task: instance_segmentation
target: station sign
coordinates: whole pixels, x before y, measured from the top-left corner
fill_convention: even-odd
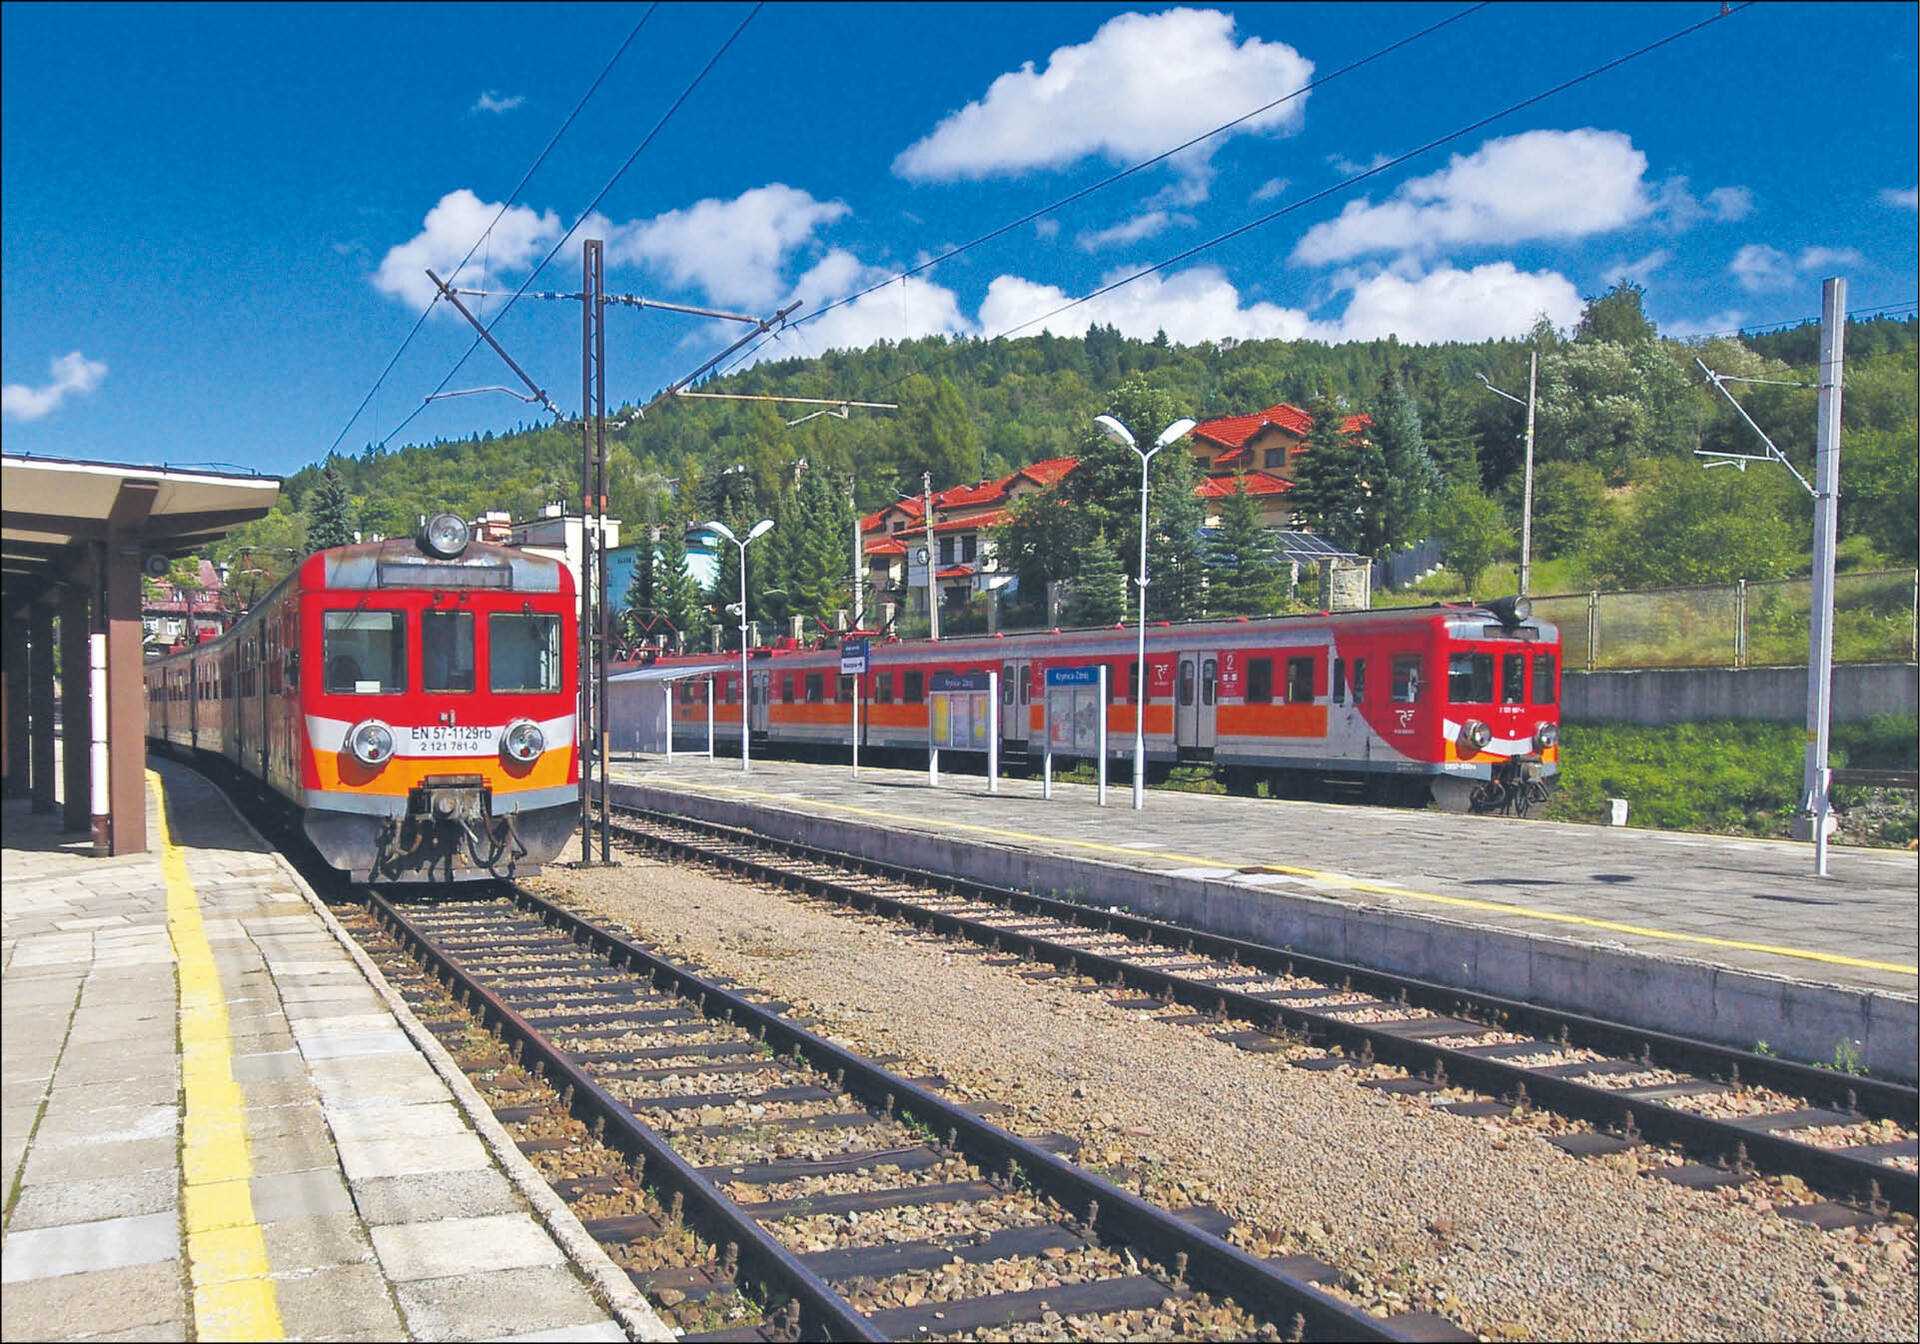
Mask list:
[[[840,650],[840,673],[844,676],[864,675],[868,672],[870,660],[870,640],[866,638],[844,640]]]
[[[959,692],[984,692],[990,689],[990,671],[981,670],[963,673],[935,672],[930,679],[929,689],[936,693]]]
[[[1045,676],[1047,686],[1097,686],[1099,669],[1096,665],[1085,667],[1051,667],[1046,669]]]

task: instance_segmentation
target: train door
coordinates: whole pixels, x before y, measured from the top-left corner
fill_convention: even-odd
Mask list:
[[[1329,754],[1340,758],[1364,761],[1370,759],[1372,735],[1365,718],[1366,699],[1370,692],[1370,661],[1364,656],[1343,656],[1330,649]]]
[[[1024,743],[1028,735],[1028,712],[1031,699],[1028,664],[1023,661],[1004,662],[1001,669],[1000,692],[1000,721],[1003,743]]]
[[[751,673],[750,692],[747,708],[750,731],[763,734],[769,731],[769,711],[771,671],[757,670]]]
[[[1178,747],[1183,751],[1213,752],[1217,739],[1217,712],[1219,669],[1218,655],[1210,653],[1182,653],[1176,675],[1176,735]]]

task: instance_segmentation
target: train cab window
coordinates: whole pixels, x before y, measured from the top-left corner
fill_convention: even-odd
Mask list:
[[[792,674],[785,674],[782,679],[782,690],[781,703],[786,704],[793,704],[795,696],[794,678]]]
[[[823,675],[819,673],[807,673],[805,679],[805,699],[808,704],[822,703],[824,699],[824,692]]]
[[[1501,672],[1500,703],[1508,705],[1518,705],[1526,703],[1527,655],[1517,653],[1501,654]]]
[[[425,691],[469,692],[474,689],[475,658],[474,649],[474,618],[472,612],[460,611],[426,610],[421,615],[422,686]]]
[[[1356,658],[1351,664],[1351,701],[1357,707],[1365,702],[1365,692],[1367,661],[1363,658]]]
[[[903,673],[904,682],[902,699],[904,703],[922,704],[924,697],[924,673],[917,671],[907,671]]]
[[[1394,703],[1414,703],[1420,700],[1422,689],[1421,658],[1417,655],[1399,655],[1392,660],[1392,675],[1391,698]]]
[[[331,694],[375,694],[403,692],[406,688],[406,614],[396,611],[351,610],[323,612],[324,689]],[[254,650],[248,645],[243,694],[254,694]]]
[[[1335,657],[1332,661],[1330,702],[1337,705],[1345,704],[1347,691],[1346,664],[1344,659]]]
[[[1245,699],[1247,703],[1273,703],[1273,658],[1252,658],[1247,663]]]
[[[1533,687],[1532,702],[1537,705],[1550,705],[1555,703],[1555,667],[1553,654],[1542,654],[1533,655]]]
[[[1493,655],[1486,653],[1457,653],[1450,655],[1448,665],[1448,699],[1453,704],[1484,704],[1493,701]]]
[[[893,672],[883,672],[875,675],[873,697],[876,703],[883,704],[891,704],[893,699]]]
[[[1314,699],[1314,660],[1310,657],[1289,659],[1287,665],[1287,703],[1312,703]]]
[[[557,692],[561,685],[561,624],[559,616],[530,613],[495,613],[488,615],[489,685],[493,692]]]

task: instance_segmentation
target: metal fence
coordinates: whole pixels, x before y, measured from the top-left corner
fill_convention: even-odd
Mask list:
[[[1640,591],[1561,594],[1533,598],[1534,613],[1560,627],[1566,667],[1575,669],[1803,665],[1808,656],[1811,583],[1805,578],[1731,583]],[[1913,661],[1916,656],[1916,599],[1920,597],[1920,571],[1906,569],[1838,574],[1835,589],[1834,656],[1836,662]]]

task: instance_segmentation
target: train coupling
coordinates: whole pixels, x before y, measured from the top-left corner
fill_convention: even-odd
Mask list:
[[[416,821],[456,823],[468,828],[484,826],[490,818],[490,792],[480,775],[445,775],[426,777],[409,792],[409,818]]]

